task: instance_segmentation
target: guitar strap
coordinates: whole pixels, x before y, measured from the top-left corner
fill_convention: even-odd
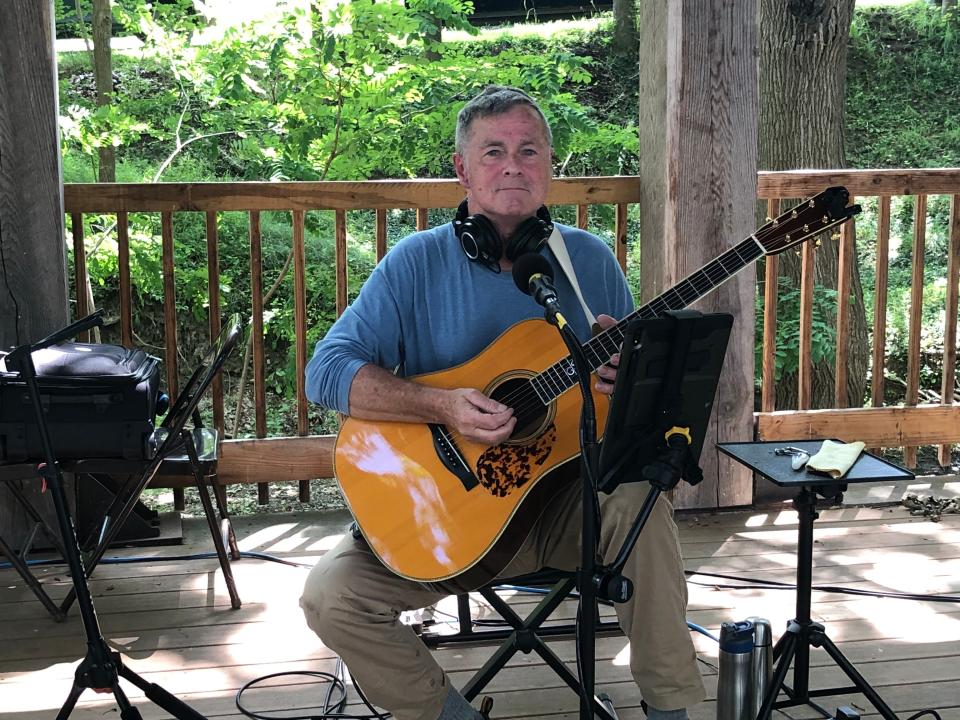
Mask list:
[[[585,302],[562,235],[559,230],[555,226],[547,242],[562,269],[570,282],[579,301],[586,317],[590,325],[595,331],[598,326],[596,319]]]

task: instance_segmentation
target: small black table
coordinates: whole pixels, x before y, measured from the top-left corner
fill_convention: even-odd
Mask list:
[[[827,718],[834,716],[810,699],[854,692],[863,694],[885,720],[897,720],[897,716],[828,637],[822,624],[813,622],[810,617],[812,576],[813,524],[818,515],[816,509],[818,495],[838,504],[849,483],[904,480],[914,477],[912,473],[865,451],[841,479],[803,469],[793,470],[790,455],[775,455],[774,449],[789,446],[803,450],[812,456],[818,452],[824,441],[795,441],[723,443],[717,445],[718,449],[779,486],[796,488],[798,493],[793,502],[798,514],[796,617],[788,623],[787,628],[774,647],[775,670],[756,720],[767,720],[775,708],[809,705]],[[822,647],[852,682],[852,686],[810,690],[809,685],[810,646]],[[794,682],[792,688],[784,683],[791,662],[794,666]],[[787,695],[786,699],[778,701],[781,690]]]

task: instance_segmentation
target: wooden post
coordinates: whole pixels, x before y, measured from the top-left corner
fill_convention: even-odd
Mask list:
[[[58,90],[51,0],[6,0],[0,3],[0,180],[0,349],[36,340],[65,325],[69,319],[58,128]],[[28,524],[16,504],[7,501],[6,490],[0,491],[0,533],[15,546]],[[39,484],[25,488],[31,497],[39,498]],[[34,505],[41,510],[49,505],[45,498]]]
[[[754,232],[758,117],[756,0],[733,3],[717,0],[649,0],[641,4],[640,111],[641,185],[641,293],[645,300],[656,296]],[[710,507],[746,504],[752,502],[752,477],[746,469],[719,455],[714,446],[719,441],[753,439],[754,359],[753,355],[755,268],[748,268],[694,306],[703,312],[726,311],[736,316],[713,418],[700,460],[706,480],[695,488],[681,484],[673,494],[678,507]]]

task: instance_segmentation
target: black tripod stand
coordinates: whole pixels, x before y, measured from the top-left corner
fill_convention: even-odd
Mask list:
[[[808,704],[827,718],[835,717],[811,699],[851,693],[862,693],[885,720],[897,720],[897,716],[826,634],[824,626],[811,620],[812,571],[814,538],[813,528],[817,513],[818,496],[828,498],[835,504],[840,502],[848,483],[909,479],[914,474],[868,453],[863,453],[841,480],[803,470],[792,471],[789,457],[779,456],[774,453],[775,446],[791,445],[814,456],[823,443],[819,441],[732,443],[717,446],[720,450],[782,487],[795,487],[799,490],[793,502],[798,515],[796,602],[796,615],[774,647],[775,670],[756,720],[767,720],[774,709]],[[810,690],[810,647],[823,649],[854,685]],[[791,664],[794,670],[792,687],[784,683]],[[781,690],[788,696],[785,700],[778,700]]]
[[[141,715],[138,709],[131,705],[119,684],[119,677],[123,678],[142,690],[147,698],[179,720],[205,720],[203,716],[156,684],[147,682],[125,666],[119,653],[110,649],[102,635],[87,582],[75,529],[69,513],[60,470],[52,446],[45,420],[32,353],[70,338],[85,330],[103,324],[101,315],[97,313],[80,320],[36,343],[17,347],[6,358],[7,369],[18,373],[27,386],[37,425],[45,460],[37,469],[51,493],[65,553],[87,639],[87,653],[76,670],[72,688],[56,719],[64,720],[70,715],[82,693],[87,689],[113,693],[123,720],[139,720]]]
[[[811,606],[813,523],[816,518],[817,490],[804,487],[793,501],[799,517],[798,541],[796,617],[788,623],[786,631],[780,638],[774,648],[774,657],[777,662],[776,669],[758,716],[759,720],[769,718],[774,707],[784,707],[808,704],[829,718],[834,716],[815,703],[810,698],[850,693],[862,693],[886,720],[897,720],[897,716],[842,653],[827,635],[823,625],[812,621],[810,616]],[[852,686],[811,690],[809,686],[810,647],[822,648],[852,682]],[[794,667],[794,682],[792,688],[784,684],[787,672],[792,663]],[[781,686],[790,699],[780,702],[775,702]]]
[[[596,603],[598,599],[623,603],[632,596],[633,583],[621,573],[660,495],[684,480],[693,485],[703,479],[698,463],[732,323],[731,315],[704,316],[694,311],[683,311],[655,319],[636,319],[625,327],[615,391],[602,447],[597,453],[592,400],[589,389],[590,365],[571,331],[560,328],[574,360],[585,400],[581,419],[583,494],[582,561],[576,578],[581,600],[578,611],[578,667],[580,675],[580,718],[589,720],[597,709],[594,703]],[[600,519],[598,491],[611,492],[622,482],[649,481],[649,491],[614,561],[606,565],[597,562]]]

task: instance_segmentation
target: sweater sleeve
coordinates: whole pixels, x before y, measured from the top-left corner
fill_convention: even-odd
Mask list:
[[[402,316],[391,280],[392,253],[388,253],[364,284],[359,295],[317,344],[312,358],[306,368],[306,395],[310,401],[346,414],[349,413],[349,398],[352,382],[360,368],[369,363],[392,370],[400,366],[403,360],[402,334],[403,330]]]

